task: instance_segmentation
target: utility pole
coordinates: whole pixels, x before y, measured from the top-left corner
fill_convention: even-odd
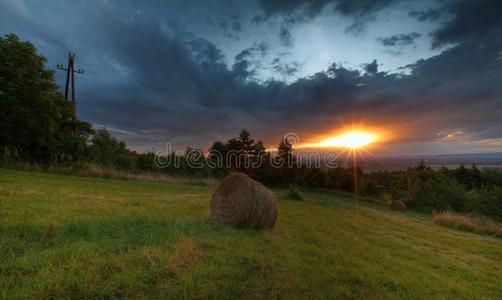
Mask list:
[[[76,117],[76,110],[75,87],[75,73],[82,74],[85,72],[81,69],[76,70],[74,69],[75,61],[75,54],[70,52],[68,55],[68,64],[66,68],[61,64],[57,64],[57,69],[67,71],[65,89],[65,100],[68,101],[68,97],[70,81],[71,79],[71,88],[72,92],[71,96],[72,106],[71,104],[72,110],[72,123],[73,131],[75,135],[77,134]]]

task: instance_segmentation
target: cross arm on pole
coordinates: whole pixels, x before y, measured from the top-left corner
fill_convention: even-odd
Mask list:
[[[57,69],[62,70],[68,71],[66,70],[69,70],[62,65],[62,64],[58,64],[57,67]]]
[[[59,64],[57,65],[57,69],[67,71],[69,70],[63,66],[65,65]],[[84,74],[85,72],[85,70],[83,69],[79,69],[77,70],[73,70],[73,73]]]

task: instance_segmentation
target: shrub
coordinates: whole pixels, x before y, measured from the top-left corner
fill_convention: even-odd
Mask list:
[[[315,188],[323,188],[327,186],[328,184],[328,179],[325,171],[321,169],[317,168],[306,168],[306,167],[299,170],[300,171],[301,171],[299,183],[300,181],[302,185],[304,185]]]
[[[326,188],[333,189],[350,192],[354,192],[354,176],[352,168],[343,168],[339,167],[328,170],[327,175]],[[362,170],[358,167],[357,172],[358,178],[362,178]]]
[[[467,190],[471,190],[475,188],[480,188],[482,184],[482,179],[481,172],[474,163],[471,168],[468,168],[463,165],[461,165],[453,171],[453,176],[455,177],[456,181],[463,185]]]
[[[468,195],[468,200],[466,204],[466,210],[469,211],[488,216],[501,220],[502,220],[502,188],[495,186],[493,187],[485,187],[479,190],[475,191],[471,191]]]
[[[292,200],[300,201],[304,199],[303,198],[300,193],[298,189],[297,185],[290,185],[289,187],[288,194],[288,198]]]
[[[498,186],[502,187],[502,171],[498,169],[494,169],[488,168],[487,169],[483,169],[481,176],[484,184],[491,186]]]
[[[366,179],[361,182],[359,190],[362,195],[364,195],[372,197],[378,196],[379,191],[375,182],[370,180],[368,180]]]
[[[465,191],[463,186],[451,178],[443,176],[439,176],[435,179],[430,179],[424,184],[419,186],[409,199],[406,204],[413,208],[424,211],[431,211],[433,210],[444,211],[448,210],[463,211],[467,197],[466,191]]]

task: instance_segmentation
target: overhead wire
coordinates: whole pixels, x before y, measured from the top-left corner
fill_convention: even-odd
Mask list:
[[[34,8],[31,2],[27,0],[23,1],[23,2],[28,9],[30,10],[37,21],[41,26],[45,32],[47,34],[58,44],[57,42],[61,42],[60,47],[64,48],[65,51],[71,52],[69,48],[66,43],[63,42],[58,36],[55,31],[47,20],[40,14],[38,10]]]

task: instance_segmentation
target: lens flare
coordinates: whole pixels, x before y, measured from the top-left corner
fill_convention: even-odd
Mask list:
[[[360,130],[351,130],[336,136],[327,138],[318,143],[310,144],[306,144],[302,146],[308,147],[337,148],[345,148],[356,149],[364,147],[378,140],[378,135]]]
[[[320,145],[326,147],[343,147],[350,148],[354,149],[364,147],[377,140],[377,136],[374,134],[368,133],[361,131],[356,130],[347,132],[335,137],[329,138],[321,142]]]

